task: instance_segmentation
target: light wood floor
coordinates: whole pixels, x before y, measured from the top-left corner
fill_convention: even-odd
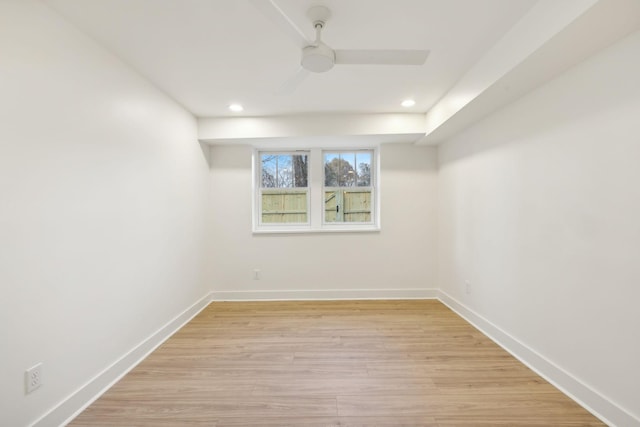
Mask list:
[[[213,303],[73,421],[71,426],[323,426],[603,426],[597,419],[519,362],[439,302],[420,301],[267,302]]]

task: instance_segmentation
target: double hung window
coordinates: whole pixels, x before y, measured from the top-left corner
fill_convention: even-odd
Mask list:
[[[256,150],[254,154],[254,202],[253,223],[254,232],[310,232],[333,231],[366,231],[377,230],[379,226],[377,171],[378,162],[376,149],[335,150],[309,149],[290,151],[268,151]]]
[[[309,224],[309,203],[308,164],[309,156],[307,152],[298,153],[260,153],[260,224]]]
[[[373,189],[371,177],[371,170],[373,154],[369,149],[365,151],[329,152],[324,153],[324,223],[341,223],[345,222],[356,223],[372,223]]]

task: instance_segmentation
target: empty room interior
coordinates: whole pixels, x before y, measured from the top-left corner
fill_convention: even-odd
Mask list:
[[[4,427],[95,426],[598,426],[640,426],[640,0],[0,0],[0,425]]]

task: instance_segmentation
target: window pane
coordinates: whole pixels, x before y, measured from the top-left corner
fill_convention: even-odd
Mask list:
[[[343,198],[344,202],[343,213],[344,222],[371,222],[371,190],[345,190]]]
[[[339,217],[339,207],[343,204],[338,201],[338,197],[341,197],[342,193],[341,191],[326,191],[324,200],[325,212],[325,222],[342,222],[342,216]]]
[[[338,173],[339,153],[325,153],[324,158],[325,168],[325,177],[324,182],[326,187],[338,187]]]
[[[261,197],[262,211],[262,223],[305,223],[308,221],[307,190],[264,190]]]
[[[262,165],[262,175],[261,180],[263,188],[272,188],[276,187],[276,156],[263,154],[261,157]]]
[[[308,186],[308,155],[304,154],[305,155],[292,155],[293,180],[293,187],[299,188]]]
[[[356,186],[357,176],[355,168],[356,153],[325,153],[324,157],[325,165],[325,187],[343,187]]]
[[[356,154],[357,174],[357,186],[362,186],[366,187],[371,186],[371,152],[359,152]]]
[[[293,182],[292,165],[291,156],[287,155],[276,155],[276,161],[278,166],[277,171],[277,188],[289,188],[293,187]]]
[[[307,187],[308,181],[308,154],[292,154],[263,153],[261,156],[262,169],[261,184],[262,188],[298,188]]]
[[[371,222],[371,205],[372,197],[371,190],[357,189],[345,190],[325,191],[324,203],[325,215],[325,222],[329,223],[336,222]]]
[[[356,174],[355,165],[355,153],[341,153],[341,169],[340,186],[346,187],[355,186],[357,178]]]

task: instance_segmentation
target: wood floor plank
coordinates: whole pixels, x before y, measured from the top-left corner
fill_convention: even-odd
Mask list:
[[[141,426],[260,426],[264,427],[299,426],[303,427],[424,426],[434,427],[473,426],[596,426],[602,423],[510,355],[442,304],[434,300],[381,301],[338,301],[213,303],[161,346],[73,421],[70,426]]]
[[[487,394],[468,393],[454,395],[437,393],[433,394],[426,393],[418,395],[356,396],[338,396],[338,412],[340,416],[356,416],[367,413],[371,416],[384,416],[391,413],[401,416],[414,416],[418,415],[440,417],[454,414],[459,417],[473,420],[506,418],[512,420],[521,419],[525,420],[535,414],[535,419],[546,419],[549,425],[566,420],[593,418],[574,402],[558,400],[555,393],[523,395]]]
[[[386,417],[375,417],[361,416],[359,417],[339,417],[338,422],[339,427],[412,427],[439,427],[436,419],[432,417],[416,416],[406,417],[402,416]]]
[[[294,382],[285,383],[281,381],[260,381],[253,390],[252,395],[282,396],[291,395],[305,396],[309,395],[320,396],[336,396],[337,391],[345,395],[355,395],[364,396],[394,393],[399,392],[413,394],[421,394],[427,391],[436,389],[432,382],[428,381],[421,381],[413,384],[405,383],[399,383],[393,380],[389,381],[382,381],[368,377],[356,378],[350,377],[342,378],[321,378],[313,380],[297,380]]]

